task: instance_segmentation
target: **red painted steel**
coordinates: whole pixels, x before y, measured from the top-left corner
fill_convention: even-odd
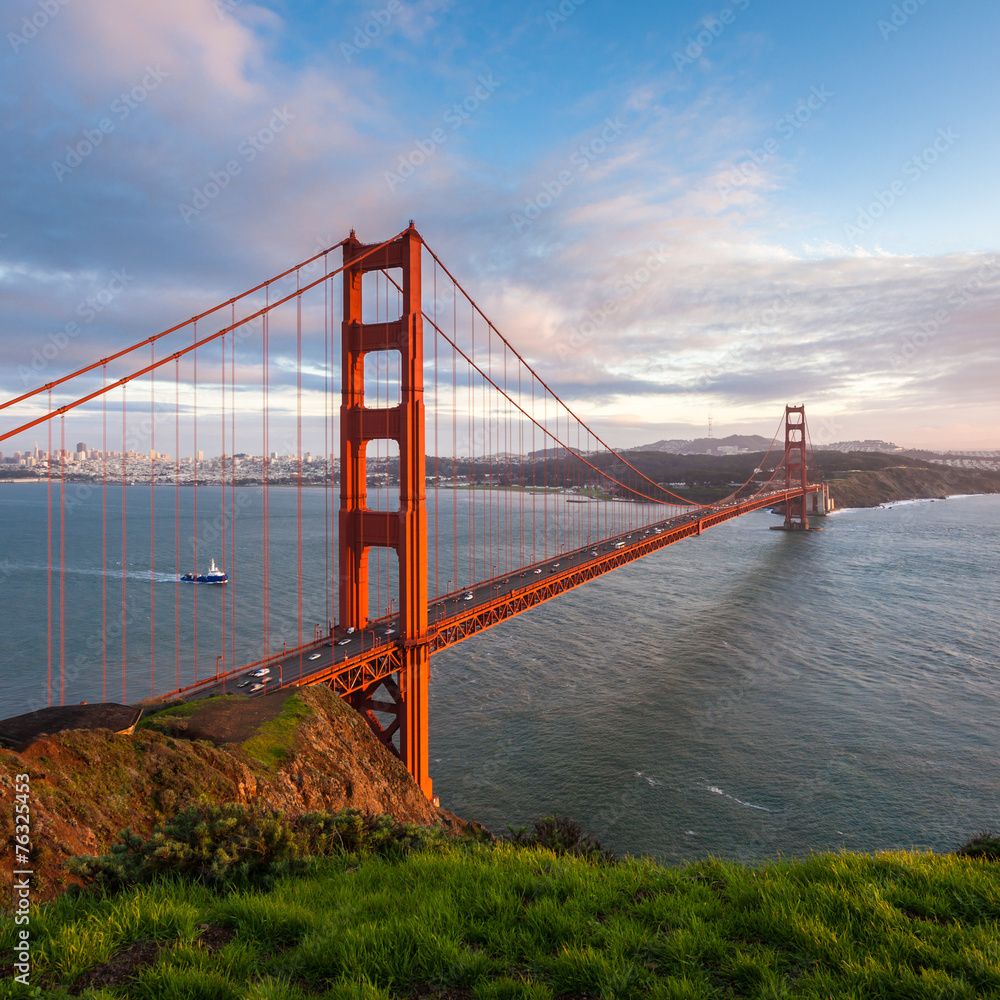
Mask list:
[[[69,381],[138,350],[184,328],[189,325],[207,317],[229,305],[235,309],[236,302],[248,297],[319,259],[342,245],[343,241],[318,253],[281,273],[214,307],[141,341],[42,386],[0,403],[0,410],[12,406]]]
[[[805,406],[785,406],[785,490],[804,489],[807,483]],[[784,527],[788,530],[809,530],[806,495],[804,491],[800,496],[786,502]]]
[[[544,563],[523,567],[527,583],[511,592],[453,614],[431,625],[428,638],[429,653],[436,653],[610,572],[684,539],[701,535],[703,531],[739,516],[770,507],[777,507],[805,496],[814,486],[791,491],[779,490],[744,501],[715,506],[672,527],[664,521],[661,534],[652,533],[586,562],[543,577],[536,582],[533,570]],[[368,649],[355,656],[319,669],[284,686],[326,684],[362,708],[383,680],[401,670],[405,651],[403,641]],[[306,649],[319,649],[323,643],[311,643]],[[655,523],[648,526],[651,532],[660,525]],[[361,693],[359,698],[349,698],[356,692]],[[299,651],[288,651],[287,657]],[[380,706],[377,711],[389,711]]]
[[[302,286],[297,290],[232,324],[226,326],[199,341],[196,336],[193,343],[149,366],[144,367],[129,375],[108,384],[44,415],[28,421],[8,431],[0,433],[0,443],[68,411],[100,397],[117,388],[122,388],[129,382],[140,378],[176,359],[183,357],[243,326],[267,315],[269,311],[299,297],[304,292],[323,283],[343,269],[339,268]],[[196,335],[197,318],[164,332],[164,335],[192,324]],[[365,250],[365,255],[376,252],[382,244]],[[39,389],[18,398],[23,400],[43,390]],[[88,371],[99,366],[99,362],[80,371]],[[197,386],[197,377],[193,382]],[[150,341],[144,341],[140,346]]]
[[[394,548],[398,559],[400,643],[402,651],[394,710],[399,736],[399,756],[426,795],[432,797],[428,749],[428,708],[429,656],[427,629],[427,546],[421,274],[422,240],[412,223],[402,235],[374,252],[352,234],[344,244],[342,353],[341,482],[339,525],[339,607],[341,628],[362,629],[369,624],[368,558],[370,547]],[[399,508],[396,512],[374,511],[367,508],[366,448],[373,440],[395,440],[399,448]],[[402,315],[396,320],[367,324],[363,321],[362,283],[365,272],[401,268]],[[365,406],[365,355],[379,350],[396,350],[400,357],[400,402],[396,407],[373,409]],[[362,689],[351,702],[372,720],[373,688]],[[379,725],[375,733],[385,736]]]
[[[51,701],[53,605],[52,417],[60,416],[59,656],[61,697],[65,698],[65,414],[99,397],[102,402],[104,463],[107,459],[106,393],[122,389],[122,631],[122,699],[126,696],[127,383],[150,377],[150,423],[154,420],[155,369],[175,362],[175,406],[179,406],[179,361],[190,353],[193,362],[192,461],[195,566],[198,562],[198,349],[221,340],[222,559],[235,576],[237,329],[261,319],[263,496],[263,650],[268,650],[271,609],[269,589],[269,322],[272,309],[296,300],[296,529],[298,645],[236,669],[236,599],[221,594],[221,653],[214,676],[198,678],[198,588],[192,593],[194,683],[170,693],[190,698],[209,693],[249,668],[276,667],[280,686],[325,683],[360,711],[383,744],[397,752],[426,795],[432,798],[428,746],[429,656],[615,569],[732,518],[767,507],[784,505],[786,529],[808,529],[806,495],[818,487],[807,484],[805,407],[785,407],[784,489],[769,490],[781,467],[754,496],[737,500],[750,480],[727,499],[709,507],[690,506],[675,516],[646,526],[639,505],[608,504],[617,497],[658,504],[675,495],[651,481],[588,429],[503,337],[434,254],[434,313],[423,312],[421,288],[422,238],[412,224],[385,243],[361,244],[353,233],[343,243],[343,266],[303,284],[300,269],[329,250],[283,273],[296,273],[296,292],[271,299],[270,281],[263,284],[265,306],[238,320],[232,298],[228,326],[199,339],[197,320],[215,313],[219,307],[77,372],[103,366],[101,388],[53,410],[51,390],[72,375],[17,399],[48,390],[48,413],[0,435],[0,442],[47,420],[49,431],[48,683]],[[314,671],[304,665],[305,656],[330,644],[328,636],[303,639],[303,414],[302,293],[343,274],[342,375],[339,526],[337,556],[339,628],[357,630],[367,650]],[[469,581],[458,590],[459,556],[456,545],[447,594],[440,595],[440,565],[434,552],[435,599],[429,598],[424,391],[424,322],[452,348],[452,490],[457,482],[458,421],[468,435]],[[399,502],[397,510],[369,509],[367,477],[368,444],[395,441],[399,450]],[[537,536],[534,503],[528,530],[524,502],[536,486],[547,499],[550,488],[585,494],[596,481],[610,487],[596,507],[541,506]],[[365,360],[373,352],[386,353],[385,392],[389,403],[389,373],[398,358],[400,396],[397,406],[366,405]],[[398,639],[376,638],[368,627],[397,619],[381,600],[381,557],[386,558],[386,585],[390,583],[388,548],[398,560]],[[108,380],[107,363],[149,343],[151,363],[124,378]],[[437,270],[453,281],[452,334],[439,326]],[[373,323],[363,321],[363,277],[376,272],[376,300],[386,292]],[[155,341],[190,324],[189,345],[158,360]],[[598,466],[600,449],[639,477],[631,487]],[[569,539],[590,538],[592,509],[597,511],[596,537],[621,544],[600,554]],[[458,291],[469,302],[469,340],[458,340]],[[510,455],[521,455],[519,497],[510,488]],[[179,490],[175,483],[175,570],[180,571]],[[180,685],[180,622],[175,599],[175,674]],[[155,495],[150,504],[150,567],[155,566]],[[180,421],[175,411],[175,474],[180,471]],[[155,606],[151,606],[150,670],[155,663]],[[437,413],[434,426],[434,482],[439,486]],[[438,343],[435,335],[433,392],[438,406]],[[530,485],[523,466],[525,455],[541,457],[541,471],[531,460]],[[469,362],[468,381],[457,378],[456,358]],[[102,519],[106,566],[106,477],[104,473]],[[389,315],[390,283],[398,294],[398,314]],[[523,407],[522,373],[530,384],[530,410]],[[556,534],[555,563],[549,562],[550,526]],[[227,399],[226,335],[232,333]],[[375,622],[369,614],[370,585],[375,586]],[[518,566],[535,557],[535,543],[546,561]],[[378,571],[369,581],[369,557],[375,555]],[[459,389],[469,412],[458,417]],[[451,522],[457,536],[458,504],[454,502]],[[151,461],[150,489],[155,493],[155,468]],[[101,621],[107,621],[105,581]],[[226,670],[227,630],[232,662]],[[516,379],[507,370],[516,358]],[[327,570],[327,592],[335,590]],[[106,672],[106,638],[101,659]],[[521,538],[512,537],[516,519]]]

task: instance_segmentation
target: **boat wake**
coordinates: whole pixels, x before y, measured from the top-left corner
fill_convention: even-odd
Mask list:
[[[640,771],[635,772],[635,777],[641,778],[645,781],[651,786],[655,787],[661,785],[661,782],[657,781]]]
[[[744,807],[770,813],[772,810],[762,806],[757,805],[741,800],[734,796],[730,795],[714,785],[705,786],[709,792],[722,796],[731,800]]]
[[[106,571],[99,568],[65,567],[63,573],[70,575],[115,579],[121,580],[123,577],[129,580],[144,581],[156,583],[177,583],[179,579],[175,573],[168,573],[146,570],[123,570],[110,568]],[[50,567],[42,565],[9,566],[12,571],[46,573]],[[61,572],[58,567],[52,566],[53,575],[57,575]]]

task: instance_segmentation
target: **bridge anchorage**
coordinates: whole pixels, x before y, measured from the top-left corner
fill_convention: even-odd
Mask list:
[[[785,407],[783,453],[779,428],[759,468],[726,498],[709,504],[693,502],[651,479],[583,422],[493,324],[411,224],[381,243],[362,244],[355,234],[224,303],[0,405],[18,416],[0,443],[43,427],[49,440],[22,459],[46,487],[47,536],[26,540],[27,552],[47,552],[47,655],[49,704],[80,699],[107,701],[110,664],[120,658],[121,702],[127,705],[140,681],[151,699],[243,692],[251,696],[293,686],[325,684],[362,714],[380,742],[399,757],[427,797],[434,799],[428,760],[430,657],[613,570],[740,515],[764,509],[784,510],[783,531],[804,531],[830,508],[825,486],[808,481],[805,407]],[[198,569],[211,554],[229,583],[203,591],[183,584],[182,569]],[[335,379],[337,276],[342,281],[340,418],[331,403]],[[93,533],[75,549],[74,507],[86,512]],[[304,449],[304,429],[324,450],[318,465]],[[274,618],[299,634],[290,643],[272,635]],[[303,373],[317,385],[319,368],[323,387],[307,401]],[[101,448],[66,444],[96,433]],[[339,485],[330,445],[339,437]],[[205,436],[222,454],[204,459]],[[90,483],[67,497],[74,476]]]

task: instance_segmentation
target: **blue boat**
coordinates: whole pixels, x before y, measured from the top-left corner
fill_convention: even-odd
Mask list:
[[[181,576],[181,582],[186,582],[208,584],[224,584],[228,583],[228,575],[217,567],[213,557],[209,572],[203,574],[187,573]]]

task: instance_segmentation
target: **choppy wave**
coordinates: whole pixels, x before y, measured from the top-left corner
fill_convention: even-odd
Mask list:
[[[744,807],[770,813],[773,811],[763,806],[753,804],[742,800],[734,796],[730,795],[715,785],[705,786],[709,792],[722,796],[731,800]]]

